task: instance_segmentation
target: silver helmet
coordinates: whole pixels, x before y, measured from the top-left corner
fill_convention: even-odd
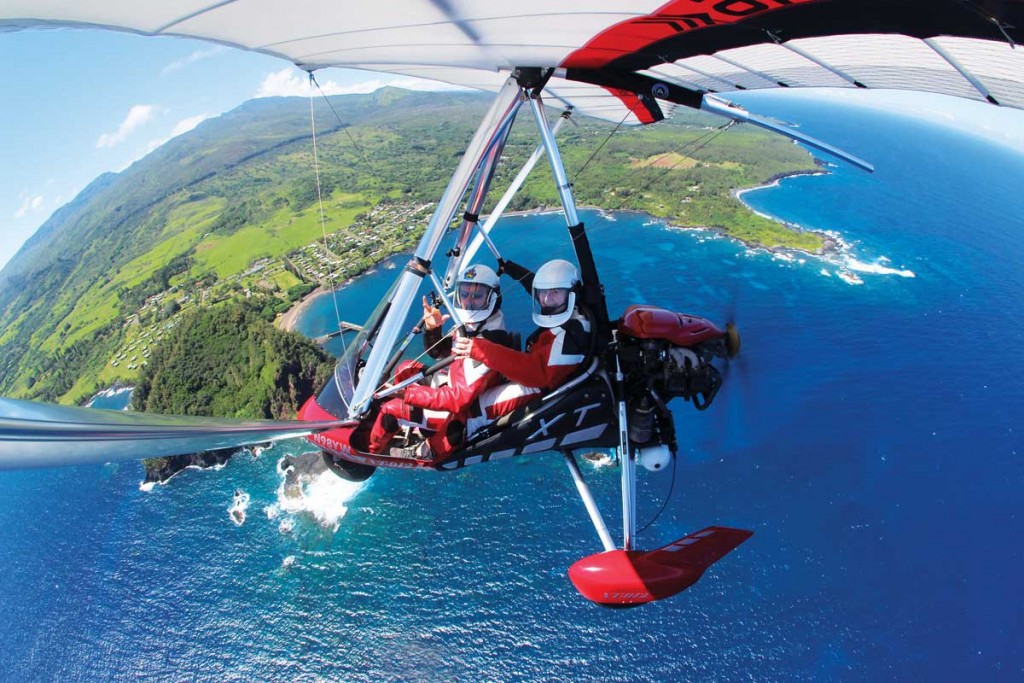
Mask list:
[[[576,288],[580,281],[577,269],[571,262],[561,259],[547,261],[537,272],[533,281],[533,320],[538,326],[549,328],[564,324],[572,315],[576,300]]]
[[[474,324],[485,322],[493,313],[500,295],[499,279],[495,271],[484,265],[473,264],[461,270],[455,283],[454,304],[456,312],[463,323]]]

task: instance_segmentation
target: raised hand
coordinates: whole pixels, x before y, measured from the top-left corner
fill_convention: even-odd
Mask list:
[[[430,304],[426,296],[422,299],[424,315],[423,322],[425,329],[430,330],[436,329],[442,326],[451,316],[441,313],[440,309]]]

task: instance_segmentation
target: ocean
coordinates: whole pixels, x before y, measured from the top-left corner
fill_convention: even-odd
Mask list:
[[[770,111],[784,120],[814,120],[806,129],[876,164],[872,175],[839,164],[826,175],[792,178],[742,196],[755,211],[841,236],[846,250],[829,259],[755,251],[712,232],[677,229],[639,214],[584,212],[613,316],[634,302],[738,322],[744,347],[713,407],[703,413],[675,404],[681,451],[671,472],[639,473],[639,525],[654,517],[672,488],[666,510],[639,538],[639,547],[655,548],[712,523],[751,529],[756,535],[716,565],[693,588],[669,600],[629,610],[604,610],[579,597],[565,574],[570,563],[601,548],[560,457],[542,454],[448,473],[384,471],[361,485],[325,480],[301,502],[284,495],[278,459],[311,448],[299,441],[241,453],[217,471],[186,470],[165,485],[141,491],[142,467],[133,463],[0,474],[0,681],[739,681],[1020,680],[1024,673],[1022,453],[1024,293],[1024,207],[1020,192],[1024,155],[939,126],[833,103],[803,103]],[[494,237],[505,255],[529,266],[569,252],[560,214],[503,218]],[[346,287],[337,297],[342,319],[361,321],[396,274],[399,257]],[[619,526],[618,470],[587,465],[583,468],[615,537]],[[326,295],[309,307],[297,327],[312,336],[334,326],[334,306]],[[530,330],[527,296],[506,287],[504,308],[513,328]]]

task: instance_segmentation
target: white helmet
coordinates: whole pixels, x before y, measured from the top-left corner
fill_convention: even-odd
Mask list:
[[[577,268],[567,260],[557,259],[543,264],[536,274],[533,281],[533,320],[538,326],[549,328],[564,324],[572,315],[576,299],[575,287],[580,283]]]
[[[485,265],[470,265],[463,269],[459,274],[455,284],[454,300],[453,304],[458,315],[463,323],[472,324],[484,322],[493,314],[500,295],[499,279],[495,271]]]

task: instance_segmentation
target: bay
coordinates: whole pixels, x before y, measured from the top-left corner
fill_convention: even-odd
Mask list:
[[[841,235],[849,250],[831,260],[753,250],[709,231],[680,230],[637,214],[584,213],[613,316],[633,302],[739,322],[744,348],[713,408],[703,413],[675,404],[682,452],[671,473],[640,473],[640,523],[653,518],[676,478],[667,509],[639,541],[652,548],[712,523],[752,529],[756,534],[681,596],[639,609],[608,611],[580,599],[564,574],[570,563],[601,548],[559,457],[538,455],[450,473],[379,471],[366,485],[335,485],[327,505],[287,510],[276,465],[282,455],[311,449],[301,441],[236,456],[222,471],[185,471],[168,485],[141,492],[142,469],[134,464],[4,473],[0,480],[0,614],[6,647],[0,653],[1,680],[580,681],[750,680],[1018,680],[1024,671],[1023,611],[1016,598],[1022,568],[1021,442],[1024,261],[1020,154],[909,119],[875,119],[867,112],[821,104],[816,131],[877,165],[873,176],[842,166],[743,195],[760,212]],[[504,255],[532,267],[570,252],[560,214],[504,218],[495,237]],[[338,293],[341,318],[361,321],[399,271],[383,266]],[[608,522],[617,527],[618,472],[588,467],[586,473]],[[309,307],[298,328],[313,337],[335,325],[334,304],[325,296]],[[506,288],[504,305],[511,327],[530,331],[526,294]],[[237,489],[251,496],[244,525],[228,515]]]

